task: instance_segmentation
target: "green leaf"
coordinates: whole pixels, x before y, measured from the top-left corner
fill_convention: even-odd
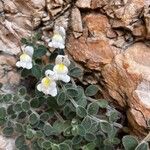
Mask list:
[[[86,132],[84,126],[80,125],[78,125],[78,133],[80,136],[84,136]]]
[[[22,103],[22,108],[25,112],[26,111],[30,110],[30,106],[29,102],[25,101]]]
[[[51,142],[49,141],[45,141],[42,143],[42,147],[45,149],[49,150],[51,147]]]
[[[27,76],[31,75],[31,70],[25,69],[24,68],[21,72],[21,76],[23,77],[27,77]]]
[[[84,136],[85,140],[90,141],[88,142],[95,141],[96,140],[96,136],[94,134],[90,133],[86,133],[85,138]]]
[[[87,114],[86,109],[84,107],[80,106],[79,105],[76,109],[76,111],[77,115],[81,117],[82,118],[86,116]]]
[[[142,142],[142,143],[138,145],[135,149],[136,150],[149,150],[149,144],[146,142]]]
[[[50,118],[49,113],[45,113],[45,112],[40,115],[40,120],[44,122],[49,120],[49,116]]]
[[[99,123],[97,122],[93,122],[90,129],[88,131],[95,134],[97,132]]]
[[[18,89],[18,93],[22,96],[24,96],[26,93],[27,92],[25,87],[22,87]]]
[[[59,147],[60,146],[56,144],[52,144],[51,146],[52,150],[60,150]]]
[[[18,114],[18,119],[25,119],[27,115],[27,113],[23,111]]]
[[[26,134],[26,138],[28,139],[32,139],[34,136],[34,134],[32,130],[31,129],[27,129]]]
[[[88,116],[84,118],[81,124],[82,124],[82,125],[86,130],[90,129],[92,125],[92,121],[90,117],[88,117]]]
[[[12,94],[7,94],[2,97],[4,98],[2,98],[4,103],[7,103],[11,101],[12,99]]]
[[[30,150],[29,146],[27,145],[22,145],[22,147],[18,150]]]
[[[100,108],[107,108],[108,104],[109,103],[105,100],[101,99],[97,102]]]
[[[66,100],[66,94],[64,92],[60,92],[57,97],[57,104],[60,105],[60,106],[65,104]]]
[[[77,104],[85,108],[87,105],[87,101],[85,97],[81,97],[77,99],[79,100],[75,102],[77,103]]]
[[[22,108],[20,103],[18,103],[14,105],[13,109],[15,112],[19,112],[22,111]]]
[[[100,124],[102,131],[106,133],[110,133],[112,130],[113,129],[110,123],[106,122],[101,122]]]
[[[22,124],[20,123],[16,123],[15,126],[15,131],[19,133],[24,133],[24,129]]]
[[[43,131],[44,129],[44,133],[47,137],[48,136],[52,135],[54,131],[53,127],[49,124],[46,124],[45,126],[44,124],[44,128]]]
[[[36,77],[38,80],[40,78],[42,73],[41,74],[41,69],[39,65],[35,65],[33,66],[31,72],[32,70],[32,75]]]
[[[33,57],[37,57],[35,58],[40,57],[41,57],[45,55],[47,51],[47,48],[43,45],[39,45],[38,48],[37,47],[34,51]]]
[[[36,124],[38,121],[39,120],[37,115],[33,113],[29,116],[29,123],[32,125]]]
[[[72,140],[72,144],[75,145],[79,144],[80,142],[81,144],[82,138],[82,137],[78,135],[76,136],[74,136]]]
[[[98,106],[97,102],[93,102],[89,104],[87,108],[87,111],[89,115],[96,115],[97,114],[99,109],[99,104]]]
[[[38,108],[40,105],[39,99],[37,98],[33,98],[30,102],[30,106],[33,108]]]
[[[71,96],[72,97],[77,97],[78,95],[78,90],[75,88],[68,88],[67,91],[67,95]]]
[[[11,137],[13,135],[14,131],[13,127],[5,127],[2,132],[4,133],[2,134],[6,137]]]
[[[77,77],[81,77],[83,74],[83,72],[80,68],[76,67],[70,70],[70,76],[77,78]]]
[[[3,107],[1,107],[0,110],[0,119],[4,119],[6,116],[6,109]]]
[[[21,136],[17,137],[15,141],[16,148],[21,148],[23,144],[24,146],[25,142],[25,138],[22,134]]]
[[[109,115],[109,121],[113,123],[114,122],[115,122],[119,119],[118,112],[116,111],[111,111]]]
[[[70,146],[69,145],[65,143],[61,143],[60,145],[59,143],[59,149],[62,150],[71,150]]]
[[[21,43],[26,45],[27,43],[28,45],[28,40],[25,38],[21,38]]]
[[[48,70],[53,70],[54,65],[53,64],[49,64],[45,66],[42,71],[42,75],[45,76],[45,71]]]
[[[133,136],[129,135],[127,135],[123,137],[122,142],[125,149],[126,150],[133,150],[137,147],[138,143],[137,139]]]
[[[53,127],[55,131],[57,134],[61,134],[63,131],[69,127],[70,127],[70,122],[65,121],[67,122],[62,122],[58,120],[56,120],[53,125]]]
[[[99,90],[98,86],[96,85],[90,85],[86,88],[85,93],[85,95],[88,96],[94,96]]]
[[[84,145],[82,149],[85,150],[95,150],[96,146],[97,145],[93,142],[90,143],[86,144],[88,145]]]

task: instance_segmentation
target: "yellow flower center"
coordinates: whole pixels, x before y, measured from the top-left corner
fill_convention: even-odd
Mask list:
[[[54,34],[53,39],[54,40],[63,40],[62,36],[59,34]]]
[[[46,77],[45,76],[42,80],[42,84],[46,87],[50,86],[50,85],[52,81],[50,78]]]
[[[57,67],[57,71],[60,72],[64,71],[65,67],[65,65],[61,63],[62,64],[58,64]]]
[[[30,56],[25,53],[24,53],[20,56],[20,60],[23,61],[28,61],[30,58]]]

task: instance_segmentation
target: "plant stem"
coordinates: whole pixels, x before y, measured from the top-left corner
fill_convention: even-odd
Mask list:
[[[60,114],[56,111],[54,113],[57,118],[62,122],[64,123],[65,121]]]

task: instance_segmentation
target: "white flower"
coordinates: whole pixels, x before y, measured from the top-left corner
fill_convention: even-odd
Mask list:
[[[50,95],[54,97],[58,94],[57,93],[56,82],[54,81],[55,77],[55,73],[53,71],[49,70],[48,69],[45,73],[46,76],[42,79],[40,84],[37,85],[37,89],[41,92],[42,92],[47,95]]]
[[[31,69],[32,67],[32,57],[34,50],[32,46],[26,46],[25,48],[24,46],[23,52],[24,53],[20,55],[20,62],[19,60],[16,64],[17,67],[27,68],[25,69]]]
[[[64,28],[62,27],[55,27],[54,34],[51,41],[47,44],[49,45],[47,46],[55,48],[64,49],[65,47],[65,43],[66,33]]]
[[[63,56],[64,55],[59,55],[56,57],[55,64],[56,64],[53,69],[54,73],[55,72],[57,79],[58,80],[60,80],[66,83],[68,83],[70,80],[70,76],[66,75],[68,74],[68,68],[67,68],[70,64],[70,62],[67,55]]]

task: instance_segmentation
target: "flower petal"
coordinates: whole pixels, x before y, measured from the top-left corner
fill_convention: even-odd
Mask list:
[[[61,74],[58,75],[58,80],[60,80],[66,83],[68,83],[70,80],[70,76]]]
[[[19,60],[16,64],[17,67],[21,67],[20,62]]]
[[[32,66],[32,62],[28,62],[27,64],[26,62],[26,69],[31,69],[33,65]]]
[[[41,92],[42,90],[42,85],[40,84],[37,85],[37,90]]]
[[[62,67],[60,67],[60,64],[58,64],[54,66],[53,71],[58,74],[67,74],[68,73],[68,69],[65,65]]]
[[[50,89],[49,94],[54,97],[57,95],[57,88],[55,88],[51,90]]]
[[[24,49],[25,53],[29,55],[31,57],[32,57],[34,52],[34,48],[31,46],[26,46]]]

